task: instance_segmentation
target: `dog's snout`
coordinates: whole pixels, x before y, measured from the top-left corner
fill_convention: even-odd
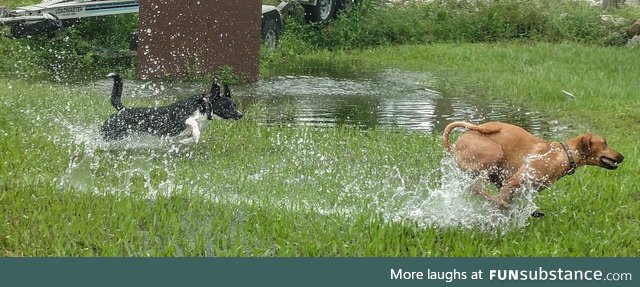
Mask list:
[[[618,155],[619,155],[617,159],[616,160],[620,163],[624,160],[624,156],[623,155],[619,153]]]
[[[241,119],[243,117],[243,113],[239,112],[238,111],[234,118],[237,120]]]

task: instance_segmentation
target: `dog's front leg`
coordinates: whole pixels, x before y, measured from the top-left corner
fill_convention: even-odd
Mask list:
[[[470,187],[471,191],[476,194],[480,195],[486,199],[495,203],[497,203],[500,208],[505,209],[507,208],[511,201],[513,196],[513,191],[505,189],[506,185],[501,187],[499,190],[499,194],[494,195],[488,192],[485,187],[489,183],[483,178],[478,178]]]
[[[498,204],[501,209],[507,209],[512,201],[513,197],[515,196],[515,192],[520,188],[521,184],[520,180],[518,180],[518,177],[514,176],[504,182],[497,195],[489,196],[486,198]]]
[[[191,136],[187,138],[180,141],[181,143],[186,144],[194,143],[198,143],[200,136],[199,124],[198,123],[195,119],[191,118],[190,118],[186,120],[187,129],[191,129]]]

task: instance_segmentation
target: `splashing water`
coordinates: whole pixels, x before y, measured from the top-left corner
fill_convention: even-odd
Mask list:
[[[416,179],[416,175],[408,176],[395,166],[377,166],[373,172],[370,166],[348,163],[349,170],[334,168],[343,161],[339,153],[333,154],[307,136],[304,127],[298,132],[275,132],[269,144],[286,150],[290,157],[277,164],[256,166],[256,170],[241,175],[243,188],[235,186],[232,180],[221,182],[212,181],[213,173],[232,173],[237,171],[199,171],[188,163],[195,161],[210,160],[206,152],[199,153],[198,149],[182,145],[171,139],[161,139],[151,136],[136,136],[112,143],[102,140],[98,129],[102,119],[94,119],[87,123],[78,123],[73,114],[77,107],[51,107],[43,112],[30,112],[45,117],[39,122],[48,122],[65,131],[64,135],[54,136],[50,139],[68,150],[68,166],[57,182],[61,190],[73,189],[101,194],[115,194],[123,196],[140,196],[152,200],[159,196],[169,196],[178,192],[186,192],[202,195],[204,199],[230,205],[275,206],[286,212],[314,212],[321,215],[351,217],[374,212],[389,222],[413,222],[422,227],[477,229],[491,232],[525,227],[531,214],[536,208],[534,201],[535,193],[531,187],[521,189],[510,209],[503,212],[494,205],[469,191],[474,180],[457,169],[451,157],[443,157],[438,169],[426,171]],[[141,98],[150,95],[166,100],[171,96],[197,93],[203,87],[187,86],[169,86],[145,83],[141,86],[129,85],[129,96]],[[274,181],[290,189],[277,196],[268,192],[252,192],[245,190]],[[355,92],[349,89],[366,90],[370,80],[348,82],[341,86],[339,81],[330,82],[334,86],[344,87],[346,95]],[[317,187],[317,194],[300,194],[295,190],[307,186]],[[107,95],[111,82],[100,82],[97,90],[106,90],[102,94]],[[323,187],[321,178],[331,178],[335,184]],[[383,74],[386,83],[396,74]],[[399,77],[407,81],[415,81],[402,73]],[[261,126],[265,129],[279,130],[277,126]],[[411,86],[403,82],[394,86],[401,87]],[[237,178],[239,174],[228,174],[228,178]],[[239,99],[243,97],[243,90],[239,89]],[[291,170],[306,172],[292,174]],[[295,77],[291,83],[300,83]],[[89,99],[94,95],[85,94]]]
[[[480,229],[489,232],[525,227],[531,214],[536,208],[533,200],[536,193],[530,189],[522,188],[508,211],[502,211],[497,206],[470,192],[474,179],[457,169],[451,157],[443,157],[439,169],[428,171],[415,184],[408,184],[397,167],[380,167],[386,169],[387,177],[376,182],[375,176],[359,175],[356,181],[342,183],[342,188],[335,190],[318,188],[320,193],[337,194],[337,199],[331,200],[322,196],[317,198],[304,195],[273,196],[236,191],[222,193],[209,191],[216,188],[209,185],[207,173],[198,175],[191,179],[180,176],[182,169],[180,161],[186,158],[196,159],[198,156],[171,141],[150,137],[135,137],[114,143],[104,143],[95,127],[66,124],[74,144],[69,145],[69,165],[59,181],[60,188],[90,191],[100,195],[113,194],[125,196],[140,196],[152,200],[158,196],[169,196],[174,193],[185,190],[191,193],[204,195],[205,199],[224,204],[237,204],[242,203],[260,206],[276,206],[288,212],[315,212],[321,215],[337,215],[351,217],[374,211],[390,222],[402,222],[411,221],[423,228],[433,227],[444,228]],[[335,159],[318,151],[316,146],[299,137],[292,146],[299,146],[301,157],[318,158],[318,165],[327,165],[327,170],[319,169],[319,176],[335,176],[336,171],[329,169]],[[299,175],[285,181],[294,191],[296,186],[313,183],[315,175]],[[248,177],[257,184],[274,176],[277,171],[266,168]],[[223,190],[233,190],[233,187],[224,187]]]
[[[420,187],[412,190],[405,188],[404,181],[401,174],[397,170],[390,178],[401,183],[397,185],[389,184],[389,188],[395,188],[394,193],[389,200],[378,202],[377,207],[385,216],[387,220],[398,222],[409,220],[413,221],[423,228],[427,227],[477,229],[493,232],[499,229],[504,231],[513,228],[522,228],[526,225],[531,215],[537,208],[534,202],[536,191],[530,187],[523,187],[517,191],[517,196],[508,210],[501,210],[494,204],[471,192],[471,187],[476,180],[458,169],[452,157],[448,156],[442,159],[439,170],[432,171],[421,179]]]
[[[115,194],[132,195],[141,185],[146,192],[143,196],[152,199],[159,195],[167,196],[181,188],[176,179],[176,158],[190,155],[183,152],[175,141],[156,137],[139,135],[111,143],[102,140],[99,130],[95,127],[73,124],[67,121],[61,121],[62,125],[68,129],[72,144],[68,144],[69,152],[69,163],[65,173],[58,179],[58,184],[61,189],[73,188],[77,190],[84,190],[91,191],[97,194]],[[124,184],[105,185],[100,179],[107,177]]]

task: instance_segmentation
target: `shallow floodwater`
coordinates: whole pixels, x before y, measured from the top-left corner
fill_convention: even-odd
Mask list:
[[[99,194],[111,193],[130,194],[139,192],[140,185],[150,198],[185,190],[224,204],[248,203],[252,205],[281,207],[288,212],[316,212],[321,215],[353,216],[361,213],[375,211],[389,221],[402,222],[409,220],[423,227],[431,226],[494,229],[526,226],[535,205],[533,192],[525,188],[518,193],[524,194],[514,204],[515,208],[505,213],[489,203],[471,195],[468,190],[474,180],[458,171],[450,157],[444,156],[437,169],[401,173],[403,161],[375,167],[362,166],[362,162],[348,162],[309,139],[302,129],[293,129],[290,134],[277,132],[263,141],[284,149],[287,154],[277,166],[259,162],[247,167],[247,174],[234,174],[222,179],[230,182],[211,181],[207,174],[185,172],[184,161],[213,160],[204,153],[193,152],[190,147],[154,138],[129,138],[115,143],[103,142],[96,131],[101,120],[89,126],[63,121],[70,131],[74,143],[70,148],[70,164],[65,174],[60,180],[60,186],[94,191]],[[516,106],[506,101],[488,101],[470,92],[451,94],[439,92],[435,87],[436,79],[427,73],[386,70],[366,77],[348,78],[312,76],[292,76],[272,78],[245,85],[231,87],[239,109],[247,114],[241,121],[254,121],[261,125],[328,127],[342,125],[359,127],[365,130],[374,128],[403,130],[410,132],[440,133],[450,121],[460,120],[478,123],[497,120],[515,123],[543,137],[559,137],[566,129],[555,120],[542,113]],[[124,84],[123,103],[127,106],[152,106],[208,91],[208,85],[173,82],[158,83],[127,80]],[[238,183],[231,181],[239,176],[247,190],[254,190],[253,186],[276,183],[288,188],[279,195],[268,192],[247,192],[235,189]],[[107,102],[113,82],[105,79],[93,83],[94,90]],[[317,185],[318,194],[304,194],[296,191],[298,186]],[[317,179],[333,178],[332,187],[321,186]],[[101,177],[111,176],[117,184],[105,186]],[[425,152],[431,155],[444,152],[439,149]],[[333,169],[338,163],[348,166],[339,170]]]
[[[386,70],[371,76],[351,79],[313,76],[287,76],[261,80],[252,84],[232,87],[234,97],[243,111],[250,110],[254,120],[262,124],[285,124],[315,126],[325,126],[346,125],[364,128],[394,128],[425,132],[442,131],[448,122],[461,120],[476,123],[491,121],[504,121],[517,124],[536,134],[544,136],[555,136],[564,129],[557,121],[543,114],[513,105],[506,101],[488,101],[470,92],[463,92],[459,94],[446,94],[435,90],[435,79],[432,75],[425,73]],[[127,97],[181,97],[204,92],[208,89],[202,84],[169,83],[163,84],[147,82],[125,81],[123,100],[127,106]],[[95,83],[95,88],[102,94],[108,97],[111,87],[111,81],[102,80]]]

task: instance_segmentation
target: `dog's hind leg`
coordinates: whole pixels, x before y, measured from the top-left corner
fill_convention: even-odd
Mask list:
[[[186,120],[186,123],[187,129],[190,129],[190,137],[187,138],[180,141],[181,143],[185,144],[194,143],[198,143],[200,136],[199,124],[198,123],[194,118],[190,118]]]

